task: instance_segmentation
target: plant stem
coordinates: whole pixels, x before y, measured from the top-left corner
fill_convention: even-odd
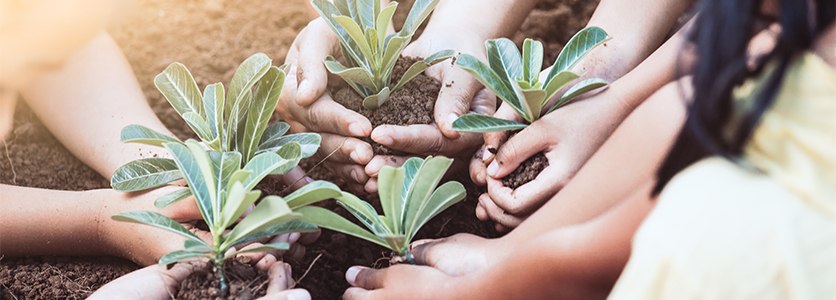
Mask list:
[[[220,291],[221,297],[225,297],[228,293],[229,288],[226,280],[223,268],[223,264],[224,260],[223,257],[215,256],[214,263],[214,270],[216,274],[220,280]]]

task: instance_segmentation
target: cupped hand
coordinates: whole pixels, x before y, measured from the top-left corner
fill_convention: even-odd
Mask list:
[[[460,276],[476,272],[488,268],[508,255],[511,249],[505,246],[500,239],[488,239],[470,234],[460,233],[449,237],[432,240],[421,240],[414,242],[410,245],[410,252],[414,257],[416,264],[429,266],[451,276]]]
[[[471,166],[471,177],[483,178],[488,187],[487,193],[481,196],[476,211],[477,217],[482,220],[492,220],[497,223],[497,229],[503,231],[516,226],[550,199],[565,186],[585,163],[611,134],[629,112],[627,106],[609,96],[606,91],[595,96],[569,104],[539,119],[506,141],[507,135],[500,133],[485,135],[485,149],[497,149],[495,155],[489,151],[485,151],[482,161],[473,160]],[[503,185],[501,179],[515,170],[520,164],[533,155],[543,151],[550,164],[535,179],[513,190]]]
[[[445,292],[455,288],[456,277],[449,276],[432,267],[400,264],[383,269],[371,269],[366,267],[356,266],[349,268],[346,272],[346,279],[351,286],[345,292],[342,299],[346,300],[365,299],[455,299],[455,296]]]
[[[372,159],[373,154],[371,146],[357,138],[368,136],[372,131],[371,124],[368,119],[356,112],[346,108],[336,102],[325,92],[330,75],[322,62],[330,55],[342,61],[338,38],[322,18],[317,18],[309,23],[299,34],[294,41],[287,55],[285,63],[290,65],[283,89],[276,110],[290,126],[291,133],[310,132],[318,132],[323,139],[315,157],[325,161],[325,165],[337,175],[345,180],[351,190],[357,192],[361,191],[368,178],[362,168]]]
[[[104,286],[87,299],[141,299],[145,300],[152,299],[168,299],[175,294],[183,280],[193,272],[206,266],[208,260],[195,259],[181,262],[168,269],[163,265],[152,265],[120,277]],[[254,265],[258,271],[268,273],[269,281],[266,295],[258,300],[301,299],[310,299],[309,293],[302,289],[287,289],[293,286],[290,266],[277,260],[271,255],[265,255]]]
[[[371,139],[390,148],[423,157],[430,155],[441,155],[465,161],[482,145],[482,135],[477,133],[466,133],[454,131],[451,124],[460,116],[469,113],[494,115],[496,104],[496,96],[464,70],[454,65],[452,59],[427,68],[424,74],[440,84],[441,88],[434,109],[433,123],[404,126],[380,125],[371,132]],[[460,53],[466,53],[485,60],[484,40],[477,35],[456,31],[454,35],[449,29],[442,31],[426,31],[403,51],[402,56],[427,57],[441,50],[452,49]],[[365,167],[366,176],[375,177],[383,165],[399,166],[407,158],[399,157],[376,156]],[[372,179],[366,185],[366,192],[376,192],[376,182]]]

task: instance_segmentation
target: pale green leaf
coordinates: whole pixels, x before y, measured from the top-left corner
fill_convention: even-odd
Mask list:
[[[389,82],[391,78],[394,67],[401,53],[410,40],[409,38],[397,36],[391,36],[385,41],[383,57],[380,69],[385,72],[382,74],[377,74],[376,76],[383,79],[383,82]]]
[[[223,152],[209,151],[209,158],[212,164],[213,176],[215,183],[215,192],[218,196],[222,190],[226,188],[230,179],[234,172],[240,170],[242,161],[241,154],[237,152]],[[219,207],[223,207],[222,203]]]
[[[315,181],[305,185],[284,198],[286,202],[291,209],[295,209],[316,202],[341,196],[341,190],[335,184],[325,181]]]
[[[356,4],[357,9],[357,13],[359,21],[358,24],[365,28],[374,28],[375,24],[374,19],[375,21],[376,14],[375,7],[380,8],[379,0],[354,0]]]
[[[549,112],[564,105],[569,102],[573,99],[581,95],[596,89],[603,87],[607,85],[606,81],[600,78],[590,78],[581,81],[574,85],[570,88],[564,94],[553,106],[549,111]]]
[[[290,127],[287,123],[283,122],[278,122],[268,126],[265,130],[259,143],[259,149],[261,149],[261,145],[271,142],[280,138],[288,131]]]
[[[259,182],[266,176],[276,169],[288,169],[286,170],[293,169],[291,165],[289,169],[286,166],[295,162],[284,158],[277,153],[263,153],[256,156],[243,168],[243,170],[252,172],[246,179],[243,184],[246,190],[252,190],[258,182]]]
[[[611,38],[604,30],[598,27],[587,27],[575,34],[569,41],[558,56],[546,80],[548,82],[561,71],[569,71],[587,55],[594,48]]]
[[[126,192],[138,191],[156,187],[163,185],[181,178],[181,174],[174,160],[165,158],[145,158],[132,161],[122,166],[115,171],[111,179],[111,185],[114,190]]]
[[[205,257],[210,258],[211,256],[201,252],[190,251],[184,250],[178,250],[180,251],[175,251],[167,254],[160,258],[159,264],[166,265],[193,258],[201,257]]]
[[[384,241],[368,231],[357,225],[347,220],[341,216],[333,212],[326,209],[314,206],[305,206],[294,211],[302,215],[299,220],[324,228],[357,237],[387,248],[390,248]]]
[[[196,133],[199,138],[205,142],[208,142],[214,139],[214,135],[213,137],[209,126],[204,119],[197,114],[193,112],[187,112],[181,115],[191,129]]]
[[[364,57],[366,57],[369,61],[373,54],[369,43],[366,39],[364,32],[356,22],[349,17],[345,16],[335,16],[334,18],[346,31],[351,38],[355,41]],[[367,62],[371,63],[371,61]]]
[[[321,141],[321,136],[316,133],[299,133],[279,137],[279,138],[266,141],[259,145],[256,155],[266,152],[277,152],[285,145],[291,143],[298,143],[301,148],[301,157],[306,158],[311,157],[319,148]]]
[[[452,123],[452,128],[453,130],[465,132],[473,132],[482,133],[502,131],[511,131],[525,128],[527,125],[513,121],[498,118],[490,116],[475,114],[467,114],[460,117]]]
[[[406,210],[404,221],[404,227],[406,233],[417,231],[417,222],[421,211],[428,205],[428,201],[434,190],[437,186],[444,174],[452,163],[452,158],[440,157],[431,157],[425,160],[415,177],[413,181],[413,185],[407,199],[408,206]]]
[[[523,44],[523,76],[526,77],[522,79],[530,84],[536,84],[539,78],[539,74],[541,70],[543,61],[543,46],[541,42],[526,38]]]
[[[253,97],[253,93],[249,88],[243,92],[244,96],[243,98],[232,106],[232,110],[228,115],[225,134],[227,141],[225,151],[238,151],[241,139],[242,141],[244,128],[246,123],[246,115]]]
[[[254,95],[247,118],[246,125],[243,137],[243,142],[239,149],[246,162],[254,156],[260,140],[270,118],[278,103],[279,98],[281,94],[285,78],[285,74],[276,67],[271,67],[268,71],[260,80]]]
[[[454,56],[456,52],[453,50],[442,50],[431,55],[425,59],[421,61],[415,62],[404,74],[392,90],[393,93],[399,90],[410,80],[421,73],[425,70],[431,66],[441,62],[449,58]]]
[[[356,83],[373,90],[378,89],[373,79],[366,69],[359,67],[347,68],[334,59],[332,56],[327,56],[324,63],[329,72],[339,76],[346,81]]]
[[[188,239],[184,241],[184,250],[186,251],[197,252],[212,252],[213,250],[210,245],[209,245],[205,242],[199,242],[189,239]]]
[[[181,117],[185,112],[193,112],[202,117],[205,116],[202,104],[202,96],[198,87],[191,74],[185,66],[178,62],[171,64],[161,73],[155,77],[155,85]]]
[[[520,53],[515,44],[510,40],[506,38],[501,38],[499,39],[487,40],[485,43],[488,61],[491,68],[496,74],[503,78],[505,82],[510,83],[516,82],[517,79],[523,79],[523,65]]]
[[[232,186],[228,193],[227,200],[221,212],[223,216],[220,227],[226,228],[239,219],[247,209],[258,199],[262,192],[257,190],[251,191],[245,191],[243,186],[240,182],[236,182]]]
[[[374,208],[367,202],[362,200],[351,194],[343,192],[342,196],[335,198],[338,200],[338,204],[345,208],[370,230],[377,235],[386,234],[390,234],[392,233],[385,224],[381,223]]]
[[[220,249],[226,249],[231,246],[237,245],[240,239],[246,238],[249,234],[257,233],[264,229],[268,228],[272,226],[297,219],[300,216],[297,214],[293,214],[282,198],[275,196],[266,196],[255,207],[250,214],[242,220],[225,236],[225,240]]]
[[[225,102],[224,87],[222,83],[214,83],[216,84],[211,84],[205,87],[203,95],[203,104],[206,115],[206,120],[212,132],[213,136],[218,138],[223,143],[223,123]],[[222,149],[214,149],[218,151]]]
[[[384,235],[378,236],[382,239],[390,246],[387,247],[401,254],[405,253],[408,247],[407,236],[399,234],[397,235]]]
[[[510,87],[510,83],[506,83],[502,77],[501,77],[488,66],[471,55],[465,54],[460,54],[456,60],[455,64],[463,69],[475,77],[480,82],[508,104],[521,115],[523,115],[520,104],[520,100],[512,87]]]
[[[539,119],[542,108],[545,103],[546,92],[541,89],[531,89],[527,90],[522,90],[523,97],[527,107],[531,109],[528,113],[529,113],[530,121],[532,122]]]
[[[118,221],[136,223],[148,225],[169,231],[182,236],[199,243],[203,243],[205,242],[198,237],[179,223],[161,214],[150,211],[127,211],[111,216],[111,219]]]
[[[250,234],[246,237],[237,241],[235,245],[238,245],[249,242],[253,240],[265,237],[278,235],[293,232],[305,233],[310,232],[315,232],[320,229],[315,225],[297,220],[287,222],[281,223]]]
[[[261,79],[271,66],[272,60],[266,55],[262,53],[256,53],[245,60],[238,68],[234,74],[227,94],[225,106],[225,119],[230,121],[230,115],[233,111],[233,107],[241,105],[253,85]],[[247,112],[248,104],[247,107],[238,111],[239,115],[237,119],[241,119],[242,115]]]
[[[546,86],[545,86],[544,90],[546,94],[543,105],[544,105],[561,89],[567,85],[572,81],[580,77],[582,75],[574,73],[570,71],[563,71],[558,73],[549,80],[545,82]]]
[[[172,137],[165,135],[145,126],[133,124],[125,127],[121,130],[120,137],[121,142],[130,143],[140,143],[155,146],[162,147],[162,144],[169,142],[181,143],[180,141]]]
[[[375,28],[378,35],[378,46],[382,49],[385,42],[385,38],[388,26],[397,8],[398,2],[392,1],[384,8],[381,11],[377,16]],[[374,1],[377,3],[378,1]]]
[[[244,253],[255,252],[264,252],[276,250],[286,250],[290,248],[290,244],[283,242],[277,242],[275,243],[265,244],[257,246],[236,251],[227,256],[232,257],[238,254]]]
[[[413,5],[403,25],[401,30],[398,34],[401,36],[411,38],[420,25],[429,15],[438,3],[440,0],[416,0]]]
[[[390,95],[390,91],[388,87],[384,87],[378,94],[366,97],[363,101],[363,105],[366,109],[373,110],[378,108],[387,100]]]
[[[164,208],[170,205],[188,197],[192,195],[191,191],[187,188],[181,188],[158,198],[154,203],[157,208]]]
[[[211,166],[208,157],[201,163],[190,150],[190,148],[179,143],[168,143],[163,144],[173,157],[187,182],[190,189],[195,198],[202,216],[211,229],[213,227],[214,215],[213,207],[215,198],[214,187],[214,181],[212,177]],[[200,147],[193,139],[186,142]],[[204,172],[201,165],[209,168],[208,172]],[[203,151],[202,147],[199,151]]]
[[[246,170],[235,170],[229,178],[227,183],[226,184],[226,190],[231,190],[233,184],[237,182],[238,182],[243,184],[244,182],[249,176],[253,172]]]
[[[291,142],[286,144],[276,151],[275,153],[283,158],[288,161],[280,165],[273,170],[270,174],[283,174],[291,170],[296,166],[297,166],[301,159],[301,145],[295,142]]]
[[[401,232],[401,227],[400,220],[402,220],[403,194],[403,189],[405,174],[404,168],[394,168],[390,166],[383,166],[380,170],[378,176],[378,190],[381,206],[385,216],[389,216],[386,223],[392,232]]]
[[[444,184],[434,191],[427,203],[418,214],[415,222],[413,225],[411,230],[405,233],[407,236],[407,240],[411,240],[421,227],[438,214],[454,204],[464,199],[466,195],[466,191],[463,185],[458,182],[452,181]]]

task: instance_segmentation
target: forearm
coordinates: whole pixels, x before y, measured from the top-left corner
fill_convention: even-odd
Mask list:
[[[6,185],[0,185],[0,204],[0,255],[11,257],[33,255],[109,255],[108,249],[99,238],[99,218],[107,190],[100,190],[80,192],[50,190]]]
[[[485,271],[466,276],[460,279],[467,285],[467,289],[474,292],[471,299],[604,299],[612,287],[629,259],[632,237],[639,225],[654,205],[649,196],[653,181],[645,181],[633,193],[617,206],[587,223],[564,227],[549,231],[525,243],[518,245],[515,251],[505,259]]]
[[[575,176],[571,182],[554,197],[513,231],[501,239],[502,243],[509,245],[517,245],[534,238],[547,231],[561,227],[585,222],[605,212],[625,199],[645,182],[655,178],[655,173],[674,141],[685,119],[685,109],[681,97],[682,93],[679,82],[673,82],[661,89],[627,118]]]
[[[597,47],[583,60],[575,67],[575,71],[582,72],[587,72],[586,77],[600,77],[610,82],[614,82],[629,72],[642,62],[662,44],[666,35],[670,32],[679,17],[688,7],[691,1],[673,0],[603,0],[599,4],[586,27],[596,26],[605,30],[612,38],[606,45]],[[660,85],[653,90],[659,89]]]
[[[435,9],[424,32],[432,32],[441,33],[448,32],[458,34],[474,34],[483,40],[503,37],[510,37],[519,29],[522,23],[538,1],[534,0],[442,0]]]
[[[30,87],[22,91],[25,100],[46,126],[59,141],[79,159],[108,179],[118,167],[132,160],[157,155],[163,155],[164,151],[160,148],[135,144],[120,143],[120,132],[124,126],[132,124],[141,124],[168,135],[172,135],[157,118],[149,106],[135,77],[128,62],[115,42],[106,33],[102,33],[81,50],[70,58],[61,69],[51,72],[36,79]]]

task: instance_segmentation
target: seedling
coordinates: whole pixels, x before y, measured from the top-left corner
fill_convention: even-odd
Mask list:
[[[321,138],[317,133],[305,133],[285,135],[290,126],[283,122],[267,125],[280,96],[285,77],[286,65],[279,67],[271,66],[271,59],[259,52],[245,60],[234,74],[229,89],[225,96],[223,83],[209,84],[202,94],[188,69],[181,63],[172,63],[155,78],[155,84],[171,105],[193,130],[207,148],[222,153],[234,151],[241,153],[240,166],[244,166],[258,154],[276,152],[291,143],[301,144],[301,158],[307,158],[314,154],[319,146]],[[182,178],[173,160],[164,158],[146,158],[133,161],[119,168],[112,177],[111,184],[114,189],[121,191],[136,191],[156,187]],[[121,131],[121,142],[140,143],[161,147],[165,143],[182,143],[173,138],[141,125],[128,125]]]
[[[325,182],[313,182],[284,198],[273,196],[264,197],[245,218],[234,224],[259,197],[261,192],[253,189],[260,180],[272,172],[286,172],[298,163],[301,148],[297,142],[289,143],[277,153],[267,152],[256,155],[243,168],[239,167],[243,156],[237,152],[225,152],[207,151],[193,139],[185,143],[169,142],[162,144],[171,154],[178,170],[188,182],[188,191],[195,196],[196,203],[213,237],[213,243],[209,244],[174,220],[155,212],[147,211],[130,211],[111,216],[114,220],[139,223],[154,226],[180,235],[186,238],[184,249],[167,254],[160,259],[159,264],[168,264],[195,257],[207,257],[213,262],[215,271],[221,280],[221,292],[225,295],[228,288],[223,271],[223,261],[239,253],[289,249],[288,243],[279,242],[227,253],[233,247],[260,238],[290,232],[309,232],[317,230],[316,226],[298,221],[300,214],[292,212],[289,204],[299,206],[338,196],[342,193],[335,185]],[[231,232],[223,232],[232,225]]]
[[[412,65],[395,85],[390,87],[393,69],[402,51],[408,44],[421,23],[426,19],[440,0],[415,0],[401,31],[390,35],[386,35],[387,28],[399,3],[392,1],[388,6],[381,8],[381,0],[333,0],[334,4],[327,0],[312,0],[312,5],[338,36],[346,67],[329,55],[324,62],[327,69],[332,73],[341,77],[364,98],[363,105],[366,109],[372,110],[378,108],[388,99],[389,95],[399,90],[410,80],[431,66],[452,57],[456,52],[452,50],[440,51]]]
[[[461,183],[453,181],[445,183],[436,189],[442,177],[452,163],[452,159],[441,157],[429,157],[425,160],[413,157],[406,161],[402,167],[394,168],[387,166],[382,167],[378,177],[379,195],[384,215],[378,215],[373,206],[351,194],[343,192],[341,196],[336,198],[339,204],[344,207],[372,232],[367,231],[333,212],[319,207],[308,206],[293,210],[302,214],[301,220],[322,227],[358,237],[390,249],[399,256],[392,261],[402,260],[414,263],[413,256],[408,252],[408,247],[418,230],[433,217],[465,197],[465,190]]]
[[[587,27],[573,36],[556,59],[555,63],[543,82],[539,80],[543,54],[543,47],[540,42],[529,39],[524,40],[522,57],[513,42],[504,38],[485,41],[489,66],[470,55],[463,54],[458,57],[455,64],[467,71],[509,105],[529,124],[569,102],[573,99],[583,94],[606,85],[606,81],[599,78],[591,78],[580,81],[567,90],[550,108],[543,113],[548,103],[562,88],[583,75],[572,72],[571,69],[587,55],[595,47],[610,39],[605,31],[597,27]],[[453,130],[469,132],[492,132],[524,129],[528,124],[478,114],[469,114],[459,117],[452,125]]]

